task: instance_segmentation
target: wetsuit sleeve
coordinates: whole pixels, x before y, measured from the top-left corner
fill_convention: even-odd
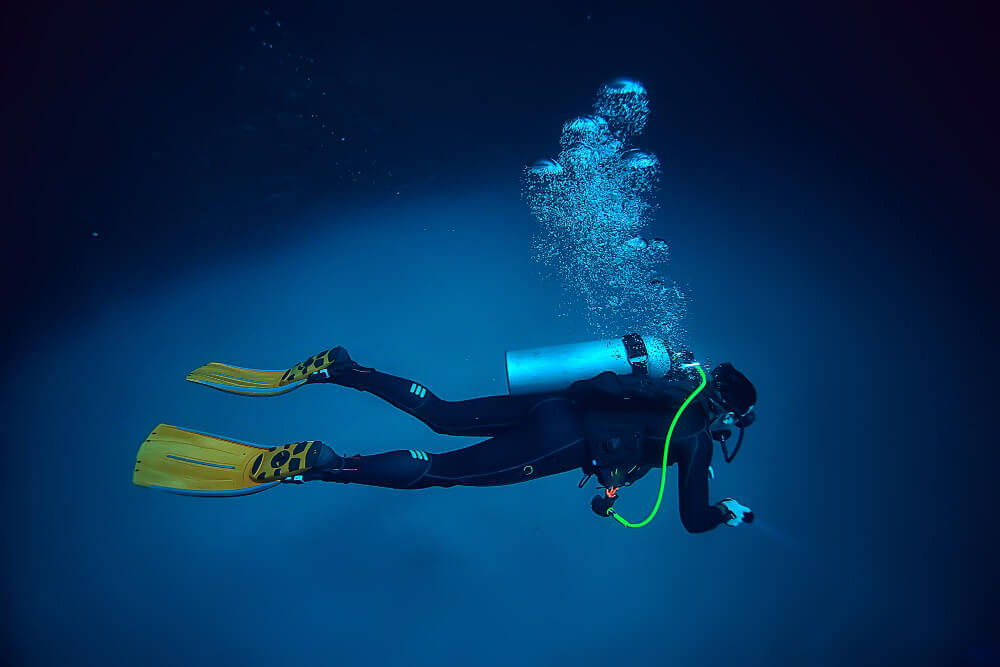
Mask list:
[[[708,503],[708,468],[711,463],[712,449],[712,440],[704,431],[694,437],[698,439],[694,446],[682,447],[678,451],[679,506],[681,519],[685,529],[692,533],[701,533],[715,528],[729,518],[717,507]]]

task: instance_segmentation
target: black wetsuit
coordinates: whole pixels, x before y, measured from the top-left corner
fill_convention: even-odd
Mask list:
[[[351,370],[333,379],[334,383],[372,393],[423,421],[436,433],[465,436],[484,436],[490,439],[464,448],[435,455],[419,450],[400,450],[371,455],[344,457],[339,470],[314,471],[305,478],[406,489],[461,485],[490,486],[513,484],[580,468],[586,474],[596,473],[605,486],[630,484],[655,467],[661,467],[666,433],[675,412],[696,386],[690,382],[651,380],[640,376],[620,376],[609,372],[575,383],[564,392],[521,396],[500,395],[453,402],[441,400],[420,383],[371,370]],[[729,518],[723,510],[708,503],[708,476],[714,447],[708,427],[711,420],[709,403],[702,395],[688,406],[675,428],[669,451],[668,464],[679,464],[679,503],[683,526],[692,533],[710,530]]]

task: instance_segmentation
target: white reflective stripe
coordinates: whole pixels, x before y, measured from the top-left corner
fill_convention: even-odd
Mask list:
[[[425,452],[420,452],[420,453],[422,456],[423,460],[428,461],[429,459],[428,454]]]
[[[425,397],[426,393],[426,388],[420,387],[419,391],[419,395],[421,399],[422,398]]]
[[[418,458],[415,451],[413,450],[408,450],[412,458],[416,459],[417,458]]]
[[[416,383],[414,383],[411,385],[410,392],[413,393],[417,393],[417,387]]]

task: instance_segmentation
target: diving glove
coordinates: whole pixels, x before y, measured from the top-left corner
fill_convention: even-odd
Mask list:
[[[730,517],[726,520],[726,524],[734,527],[744,523],[752,523],[754,519],[754,513],[750,508],[742,505],[737,501],[731,498],[726,498],[715,505]]]

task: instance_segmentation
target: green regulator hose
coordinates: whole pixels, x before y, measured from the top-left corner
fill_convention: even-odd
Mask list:
[[[664,443],[660,485],[658,495],[653,509],[645,519],[638,523],[632,523],[620,515],[612,508],[608,508],[608,515],[612,517],[622,525],[631,528],[639,528],[648,525],[653,519],[657,513],[663,498],[666,482],[669,444],[675,427],[685,409],[704,388],[707,384],[707,378],[700,364],[693,364],[701,377],[701,382],[697,389],[687,398],[678,410],[671,423]]]

